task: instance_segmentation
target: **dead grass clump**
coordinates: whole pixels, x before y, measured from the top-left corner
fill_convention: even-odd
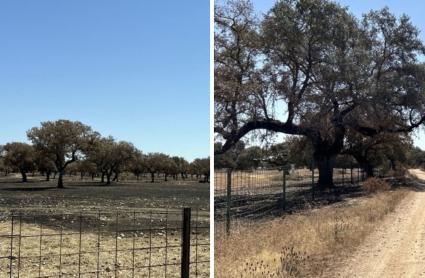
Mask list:
[[[380,191],[387,191],[391,189],[391,185],[387,182],[381,179],[372,177],[370,178],[369,178],[361,184],[362,189],[366,191],[366,192],[373,193]]]
[[[367,198],[352,199],[345,203],[285,216],[284,218],[269,220],[244,221],[232,226],[232,233],[227,236],[224,227],[221,223],[216,223],[215,240],[215,277],[326,277],[326,273],[341,258],[346,254],[353,251],[387,214],[395,209],[399,203],[409,192],[405,189],[398,189],[394,191],[379,192]]]

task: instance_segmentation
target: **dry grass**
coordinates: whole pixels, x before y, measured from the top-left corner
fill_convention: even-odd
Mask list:
[[[21,277],[39,277],[39,270],[41,277],[58,277],[59,272],[65,277],[78,277],[79,268],[82,273],[96,271],[98,260],[99,262],[100,277],[164,277],[166,272],[168,277],[180,277],[181,235],[178,231],[168,231],[166,236],[165,231],[149,233],[145,232],[134,233],[130,232],[123,232],[119,234],[117,240],[114,234],[103,233],[100,238],[99,253],[99,261],[97,255],[98,245],[98,236],[96,232],[83,232],[80,245],[79,234],[71,230],[63,230],[62,245],[58,230],[50,228],[43,228],[42,232],[44,236],[40,239],[40,226],[23,222],[22,227],[22,236],[20,244],[18,238],[14,238],[13,261],[12,259],[13,275],[17,275],[18,269]],[[209,263],[203,263],[196,266],[191,264],[191,272],[194,277],[196,271],[199,277],[209,277]],[[6,257],[10,255],[10,237],[0,237],[0,257]],[[198,261],[204,261],[209,259],[209,246],[197,246]],[[0,260],[0,272],[9,277],[10,259],[4,258]],[[10,222],[0,222],[0,234],[7,234],[10,229]],[[197,244],[208,244],[209,240],[208,234],[198,235]],[[86,273],[81,277],[96,277],[95,273]],[[191,261],[195,262],[195,252],[191,252]],[[115,253],[116,243],[118,251],[117,256],[117,261],[115,261]],[[63,255],[59,265],[59,253]],[[133,266],[133,243],[135,249]],[[79,249],[84,254],[79,257]],[[134,276],[131,269],[136,268]],[[21,260],[17,259],[19,251]],[[42,245],[40,258],[40,245]],[[194,238],[191,244],[195,244]],[[169,266],[163,266],[166,262]]]
[[[391,189],[391,185],[389,183],[384,180],[372,177],[373,178],[369,178],[361,184],[362,189],[366,192],[372,193],[380,191],[387,191]]]
[[[408,189],[399,189],[393,191],[381,192],[362,198],[355,199],[336,206],[330,206],[284,217],[280,219],[241,223],[232,232],[230,236],[226,236],[223,229],[217,228],[215,235],[215,277],[319,277],[339,258],[351,251],[362,242],[367,235],[378,225],[385,215],[393,211],[397,205],[408,193]]]

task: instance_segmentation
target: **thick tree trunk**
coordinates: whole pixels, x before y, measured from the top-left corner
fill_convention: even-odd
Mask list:
[[[168,181],[168,178],[167,180],[168,175],[166,174],[164,174],[164,181]]]
[[[49,172],[50,171],[46,172],[46,181],[50,181],[50,177],[51,173]]]
[[[318,169],[319,173],[318,186],[319,190],[323,191],[323,190],[334,187],[333,186],[333,171],[336,155],[331,154],[333,155],[325,155],[316,157],[316,165]]]
[[[374,175],[374,168],[370,163],[366,163],[368,164],[365,164],[363,168],[365,173],[366,173],[366,175],[369,179],[369,177],[373,177]]]
[[[22,178],[22,182],[27,182],[27,176],[25,171],[21,171]]]
[[[155,173],[151,173],[151,182],[154,183],[155,177]]]
[[[104,183],[105,178],[105,174],[106,173],[102,172],[101,179],[101,183]]]
[[[63,183],[63,178],[64,172],[65,171],[61,170],[59,172],[58,182],[57,187],[60,188],[64,188]]]

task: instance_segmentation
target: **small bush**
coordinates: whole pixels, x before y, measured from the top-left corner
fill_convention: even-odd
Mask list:
[[[361,184],[362,188],[367,192],[371,193],[381,191],[386,191],[391,189],[391,185],[385,181],[384,180],[372,177],[373,178],[369,178]]]

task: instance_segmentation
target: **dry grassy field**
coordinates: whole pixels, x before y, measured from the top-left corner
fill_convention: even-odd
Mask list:
[[[224,229],[224,225],[217,225],[215,235],[215,277],[329,277],[325,272],[331,268],[335,261],[348,254],[369,235],[385,216],[396,208],[400,201],[410,193],[407,189],[398,189],[393,191],[383,192],[357,198],[311,210],[307,210],[280,218],[251,221],[242,220],[232,226],[231,234],[227,236]]]

